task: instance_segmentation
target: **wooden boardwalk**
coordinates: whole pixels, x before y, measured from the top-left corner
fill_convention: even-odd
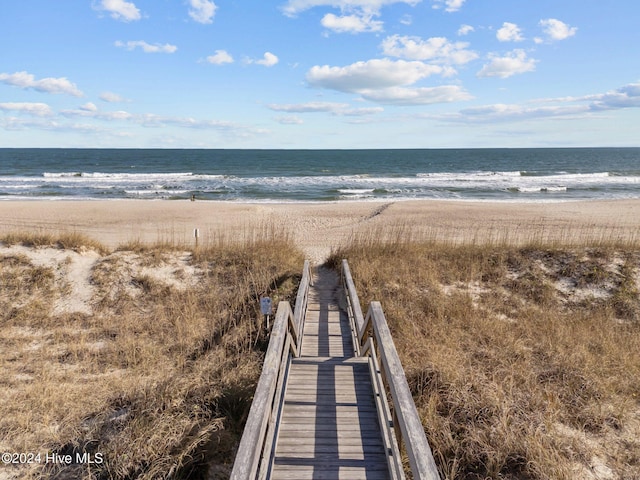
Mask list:
[[[379,479],[404,480],[407,476],[400,451],[404,445],[413,480],[441,480],[385,317],[380,302],[371,301],[367,314],[363,314],[347,261],[343,259],[340,280],[335,272],[319,267],[312,283],[309,262],[305,261],[294,310],[287,301],[279,302],[260,376],[231,474],[230,480],[300,480]]]
[[[269,477],[273,479],[328,479],[389,479],[389,470],[387,455],[379,425],[367,358],[355,356],[352,333],[348,316],[338,305],[340,287],[338,275],[329,270],[319,269],[310,290],[299,357],[292,359],[284,394],[284,403],[279,423]]]

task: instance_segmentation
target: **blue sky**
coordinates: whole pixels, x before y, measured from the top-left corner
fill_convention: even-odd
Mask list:
[[[3,0],[0,12],[0,147],[262,148],[405,148],[609,146],[640,146],[640,28],[640,3],[635,0],[598,1],[592,0],[282,0],[278,1],[202,0]]]

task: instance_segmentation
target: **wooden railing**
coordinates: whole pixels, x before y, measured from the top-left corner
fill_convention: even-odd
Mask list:
[[[405,476],[399,451],[403,442],[414,479],[431,480],[440,480],[439,474],[413,399],[383,311],[379,302],[371,302],[367,315],[363,317],[361,307],[347,261],[342,261],[342,279],[347,302],[348,313],[351,320],[357,354],[361,356],[368,355],[373,387],[376,398],[379,418],[384,440],[389,452],[389,469],[391,478],[404,480]]]
[[[258,383],[231,474],[230,480],[251,480],[267,477],[277,422],[281,412],[284,382],[289,369],[291,357],[299,356],[304,319],[311,276],[309,262],[305,261],[302,279],[299,287],[294,312],[287,301],[279,302],[271,332],[269,344],[266,352],[261,375]]]

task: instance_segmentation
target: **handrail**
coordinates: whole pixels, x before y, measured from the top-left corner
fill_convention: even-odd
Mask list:
[[[297,332],[298,338],[301,338],[304,330],[304,321],[307,305],[309,288],[311,284],[311,279],[310,262],[306,259],[303,266],[303,272],[295,303],[294,316],[294,320]],[[296,356],[300,355],[301,344],[297,341],[297,347]]]
[[[360,350],[363,343],[358,333],[362,328],[364,324],[364,318],[355,286],[352,278],[347,260],[343,258],[342,263],[342,280],[345,291],[347,303],[347,309],[353,328],[354,337],[358,340],[353,344],[357,354],[360,356]]]
[[[393,408],[395,437],[399,447],[404,440],[413,478],[425,480],[441,480],[438,471],[406,379],[405,374],[380,303],[372,301],[365,319],[360,321],[362,313],[353,308],[360,305],[347,261],[343,259],[343,279],[350,309],[349,315],[354,323],[361,356],[379,357],[383,372],[378,368],[372,382],[376,383],[382,381],[389,392]],[[389,422],[381,422],[381,429],[388,430]],[[397,464],[389,466],[392,474],[397,470]],[[377,358],[371,359],[377,367]],[[393,435],[389,432],[385,434],[391,439]],[[379,411],[379,417],[383,418],[383,413]],[[401,470],[401,478],[405,477]],[[390,456],[390,463],[394,460]]]
[[[230,476],[230,480],[254,480],[265,473],[269,466],[271,451],[275,436],[276,421],[280,414],[285,378],[288,372],[291,356],[299,356],[302,331],[302,320],[306,309],[310,280],[309,262],[305,261],[302,280],[298,290],[294,314],[289,303],[285,301],[279,301],[261,373],[240,443],[236,455],[236,459]]]

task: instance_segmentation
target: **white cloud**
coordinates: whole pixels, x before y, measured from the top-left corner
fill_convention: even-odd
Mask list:
[[[305,122],[303,120],[296,116],[290,115],[286,116],[282,116],[274,117],[274,120],[279,123],[285,125],[301,125]]]
[[[98,127],[92,125],[80,124],[73,124],[61,123],[53,119],[43,120],[45,119],[27,120],[15,117],[10,117],[5,121],[0,118],[0,127],[10,131],[18,131],[30,129],[36,129],[59,132],[77,132],[87,134],[100,133],[104,135],[109,133]]]
[[[383,22],[377,20],[373,20],[373,15],[349,15],[337,16],[331,13],[324,15],[321,21],[322,26],[337,33],[352,33],[375,32],[382,31],[383,27]]]
[[[189,117],[178,117],[164,116],[150,113],[142,114],[135,114],[125,111],[101,111],[93,104],[88,103],[74,110],[64,110],[59,113],[64,117],[69,118],[74,118],[78,117],[116,123],[121,122],[128,122],[148,128],[162,128],[170,125],[183,128],[209,130],[225,131],[232,135],[247,136],[266,133],[266,131],[261,129],[242,125],[233,122],[218,120],[206,120],[196,119]]]
[[[98,97],[103,101],[104,101],[108,103],[123,103],[127,101],[127,100],[120,95],[112,92],[104,92]]]
[[[470,44],[462,42],[453,43],[442,37],[434,37],[424,40],[419,37],[393,35],[385,39],[381,44],[382,50],[385,55],[403,58],[413,60],[430,60],[438,63],[449,64],[465,64],[479,57],[475,52],[466,49]]]
[[[267,105],[268,108],[275,111],[280,111],[290,113],[306,113],[329,112],[334,112],[343,110],[348,108],[349,104],[344,103],[326,102],[307,102],[309,103],[293,104],[271,104]]]
[[[33,89],[41,92],[55,94],[67,94],[78,97],[84,96],[83,94],[77,87],[77,86],[64,77],[58,78],[44,78],[37,81],[33,75],[25,71],[12,74],[0,73],[0,82],[13,86],[25,89]]]
[[[90,112],[97,112],[98,110],[97,106],[93,103],[91,102],[89,102],[79,107],[80,110]]]
[[[426,87],[418,88],[392,87],[384,89],[365,91],[361,92],[363,98],[379,103],[393,105],[425,105],[439,103],[446,103],[469,100],[474,98],[462,88],[458,86],[448,85],[450,86]]]
[[[385,109],[379,107],[351,108],[349,104],[332,102],[310,102],[298,104],[271,104],[266,106],[273,111],[280,111],[290,113],[329,113],[340,116],[362,116],[373,115],[381,112]]]
[[[349,107],[348,103],[318,102],[309,102],[307,103],[287,103],[283,104],[273,103],[266,106],[269,108],[277,112],[300,113],[331,112],[344,109]]]
[[[549,19],[541,20],[540,25],[543,29],[546,35],[552,40],[563,40],[570,37],[575,35],[577,31],[577,27],[571,27],[563,22],[556,19],[551,18]]]
[[[475,31],[475,29],[472,25],[462,24],[456,33],[460,36],[465,36],[469,34],[470,33]]]
[[[384,111],[383,107],[366,107],[362,108],[358,108],[348,109],[342,111],[337,114],[351,117],[359,117],[366,116],[375,115]]]
[[[433,9],[441,9],[444,5],[445,11],[450,12],[455,12],[461,9],[463,5],[466,0],[434,0]]]
[[[289,16],[294,16],[304,11],[317,7],[329,7],[338,8],[342,11],[352,11],[357,10],[370,13],[377,13],[384,6],[400,3],[407,4],[413,6],[421,2],[421,0],[289,0],[282,8],[283,12]]]
[[[507,78],[514,75],[534,71],[537,60],[527,58],[526,51],[517,49],[502,57],[491,55],[489,57],[491,61],[487,64],[478,72],[477,76],[482,78],[485,77],[492,77]]]
[[[144,41],[129,41],[125,43],[121,41],[116,41],[115,46],[120,48],[124,48],[131,51],[137,48],[141,49],[146,53],[166,53],[171,54],[177,51],[177,46],[169,44],[163,44],[165,45],[157,44],[150,44]]]
[[[554,118],[587,117],[596,113],[632,108],[640,108],[640,83],[626,85],[615,90],[605,93],[588,95],[580,97],[571,97],[544,99],[535,100],[529,103],[543,103],[552,105],[537,106],[514,104],[494,104],[464,109],[456,113],[440,115],[430,115],[429,118],[446,121],[465,123],[482,123],[491,122],[495,123]]]
[[[326,88],[351,93],[358,93],[364,90],[380,89],[384,88],[409,85],[432,75],[445,73],[445,68],[435,65],[430,65],[417,61],[412,61],[381,59],[374,59],[365,62],[361,61],[344,67],[314,66],[308,72],[306,78],[310,85],[317,87]]]
[[[60,112],[62,116],[69,118],[78,117],[91,118],[108,121],[120,121],[131,120],[135,115],[125,111],[118,111],[102,112],[98,110],[95,104],[89,103],[74,110],[64,110]]]
[[[123,0],[101,0],[97,9],[106,11],[110,13],[112,18],[127,22],[141,19],[141,15],[140,10],[136,7],[134,3]]]
[[[383,104],[398,105],[420,105],[467,100],[472,98],[465,90],[458,86],[447,86],[414,88],[409,86],[434,74],[448,75],[452,68],[433,65],[418,61],[413,61],[382,59],[375,59],[364,62],[359,62],[343,67],[317,66],[310,69],[307,74],[307,80],[311,86],[330,89],[348,93],[357,93],[365,100]]]
[[[21,113],[33,116],[41,117],[52,116],[53,112],[49,105],[43,103],[10,102],[6,103],[0,103],[0,110],[7,112],[12,112]]]
[[[279,60],[277,56],[270,52],[266,52],[261,60],[255,60],[248,62],[250,63],[254,63],[268,67],[271,67],[275,65],[279,62]]]
[[[521,29],[516,24],[508,22],[504,22],[502,27],[497,31],[496,37],[499,41],[504,42],[518,42],[524,40],[523,36],[521,34]]]
[[[216,65],[221,65],[235,62],[233,58],[229,53],[224,50],[216,50],[214,55],[208,56],[206,59],[207,62]]]
[[[99,132],[105,135],[121,134],[111,130],[112,126],[131,125],[136,125],[147,128],[162,128],[170,126],[175,126],[180,128],[217,131],[226,135],[239,138],[246,138],[271,133],[265,129],[222,120],[197,119],[189,117],[180,117],[164,116],[151,113],[141,114],[136,114],[121,110],[117,111],[101,111],[93,102],[88,102],[72,110],[61,110],[57,116],[49,106],[43,103],[0,103],[0,112],[4,111],[14,115],[0,116],[0,128],[13,131],[17,130],[36,129],[56,131],[75,131],[91,133]],[[86,120],[86,123],[70,123],[77,118]],[[105,122],[109,127],[97,126],[94,122]],[[31,119],[23,118],[17,114],[29,115],[36,118]]]
[[[587,110],[582,106],[559,106],[537,107],[527,107],[522,105],[512,104],[494,104],[461,110],[458,114],[451,117],[451,120],[471,123],[482,122],[491,122],[495,123],[531,120],[541,118],[560,117],[579,114],[584,114]]]
[[[383,22],[374,18],[379,17],[382,7],[399,3],[403,3],[413,6],[418,4],[422,0],[290,0],[281,8],[286,16],[295,16],[303,11],[317,7],[330,7],[339,9],[341,14],[339,16],[332,13],[325,14],[321,21],[322,26],[337,33],[349,33],[378,32],[383,30]],[[401,22],[406,23],[406,15]]]
[[[634,84],[629,84],[614,91],[603,94],[585,97],[591,100],[590,109],[594,111],[612,110],[630,108],[636,108],[640,107],[640,83],[636,83]]]
[[[191,8],[189,10],[189,16],[195,21],[199,23],[205,24],[209,24],[213,22],[213,18],[217,9],[217,7],[213,1],[209,0],[189,0],[189,4]]]

